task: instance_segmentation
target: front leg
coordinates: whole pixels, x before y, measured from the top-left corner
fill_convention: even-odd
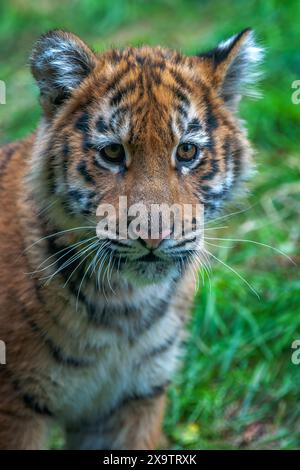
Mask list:
[[[100,423],[88,426],[79,430],[71,430],[67,432],[67,449],[112,450],[154,450],[158,445],[161,438],[161,425],[163,416],[165,401],[165,394],[161,394],[152,398],[130,400],[113,411],[110,416]]]
[[[50,420],[49,418],[38,405],[33,396],[23,393],[21,389],[16,390],[16,381],[13,387],[12,381],[8,380],[4,369],[0,369],[0,450],[36,450],[45,448],[46,441]]]

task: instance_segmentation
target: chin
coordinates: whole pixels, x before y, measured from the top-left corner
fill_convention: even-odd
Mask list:
[[[179,266],[171,262],[155,262],[151,263],[139,261],[135,261],[137,262],[126,263],[122,270],[122,275],[128,279],[129,281],[133,282],[137,285],[146,285],[159,283],[168,279],[173,279],[177,278],[180,272]]]

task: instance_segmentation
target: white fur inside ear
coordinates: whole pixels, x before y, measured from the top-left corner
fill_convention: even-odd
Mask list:
[[[76,88],[82,79],[86,72],[86,67],[83,58],[81,58],[81,52],[78,48],[77,44],[71,40],[69,41],[60,40],[57,44],[57,41],[51,40],[52,44],[49,44],[49,49],[45,50],[40,58],[41,62],[49,66],[56,71],[56,75],[55,80],[58,86],[62,87],[69,90]]]
[[[52,31],[40,38],[37,42],[31,57],[31,66],[33,74],[37,81],[43,97],[50,102],[70,93],[87,77],[95,65],[93,52],[78,38],[70,33],[66,33],[62,31]]]
[[[238,35],[234,35],[226,40],[220,42],[218,46],[217,45],[218,49],[223,50],[230,49],[230,48],[235,40],[236,40],[237,36]]]
[[[254,33],[253,31],[248,31],[246,37],[229,66],[222,85],[222,94],[229,100],[230,96],[243,95],[254,97],[259,97],[260,93],[255,86],[258,81],[260,80],[262,73],[259,67],[264,55],[264,51],[263,48],[256,44]],[[238,38],[239,34],[237,34],[219,44],[217,49],[223,56],[228,50],[228,54]]]
[[[240,52],[246,55],[246,56],[250,62],[261,62],[263,58],[264,52],[263,48],[257,45],[255,39],[254,32],[249,30],[247,38],[241,47]],[[240,34],[237,34],[218,44],[218,49],[222,50],[227,49],[229,50]]]

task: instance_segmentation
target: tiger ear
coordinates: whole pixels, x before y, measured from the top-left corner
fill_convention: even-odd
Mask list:
[[[31,71],[39,86],[42,106],[46,114],[51,115],[71,94],[91,72],[95,66],[96,62],[96,57],[89,47],[80,39],[74,34],[58,30],[53,30],[42,36],[37,42],[32,52],[30,59]]]
[[[243,95],[255,97],[260,96],[253,86],[259,79],[261,74],[257,68],[262,59],[263,55],[263,49],[256,45],[253,31],[248,28],[220,43],[216,48],[206,53],[197,55],[201,60],[209,64],[210,70],[212,74],[213,85],[217,88],[219,94],[223,99],[226,105],[234,111],[236,111],[238,103]]]

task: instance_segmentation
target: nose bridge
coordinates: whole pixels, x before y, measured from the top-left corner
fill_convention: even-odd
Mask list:
[[[166,227],[155,228],[154,233],[151,231],[152,223],[151,216],[153,205],[166,205],[171,206],[176,199],[174,185],[172,185],[173,178],[171,176],[171,145],[164,136],[163,125],[163,119],[158,110],[148,110],[143,121],[143,128],[139,129],[139,140],[134,143],[132,150],[130,167],[128,173],[127,195],[128,201],[128,206],[138,204],[142,204],[146,211],[144,218],[149,230],[144,232],[141,237],[149,248],[155,248],[162,240],[170,235],[170,230]]]
[[[168,171],[166,168],[162,168],[158,165],[153,164],[153,166],[149,165],[138,168],[132,174],[130,188],[128,188],[128,203],[130,204],[143,203],[149,212],[152,204],[172,204],[172,189],[169,182],[168,175]]]
[[[135,163],[132,168],[130,181],[127,188],[128,207],[138,204],[142,204],[144,209],[142,217],[144,229],[140,235],[140,237],[148,248],[154,249],[159,245],[162,240],[170,235],[170,230],[166,227],[160,226],[156,227],[157,223],[156,219],[153,215],[153,211],[159,212],[160,206],[164,204],[171,206],[173,202],[172,191],[172,187],[168,175],[169,169],[162,160],[166,160],[166,155],[160,155],[157,151],[151,155],[144,152],[139,155],[135,154]],[[148,147],[147,152],[150,152]]]

